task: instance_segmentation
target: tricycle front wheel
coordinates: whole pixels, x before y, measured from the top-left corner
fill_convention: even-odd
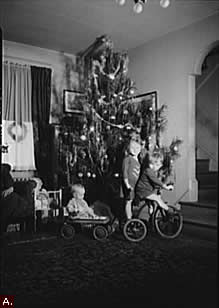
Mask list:
[[[135,219],[131,219],[126,222],[123,228],[123,233],[126,239],[133,242],[137,242],[141,241],[146,237],[147,233],[147,227],[145,223],[139,219],[133,218]]]

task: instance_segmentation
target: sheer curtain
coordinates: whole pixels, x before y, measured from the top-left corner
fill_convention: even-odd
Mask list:
[[[31,82],[31,70],[30,66],[4,62],[3,65],[3,97],[2,112],[3,144],[8,144],[8,153],[3,155],[2,160],[4,163],[8,163],[12,165],[13,170],[35,170],[33,133],[31,99]]]

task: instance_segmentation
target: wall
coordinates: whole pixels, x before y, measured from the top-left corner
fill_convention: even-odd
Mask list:
[[[3,41],[3,60],[19,63],[29,64],[35,66],[48,67],[52,69],[52,80],[51,111],[51,115],[50,122],[54,122],[58,123],[63,111],[63,90],[67,88],[68,89],[78,89],[78,76],[75,65],[76,57],[73,55],[37,47],[18,43],[9,41]]]
[[[158,91],[160,105],[165,103],[168,107],[167,115],[168,123],[167,129],[163,137],[163,144],[169,144],[175,136],[182,138],[184,142],[180,149],[181,157],[176,161],[175,168],[175,176],[177,183],[176,189],[171,194],[167,193],[171,201],[179,199],[185,193],[183,200],[191,200],[191,194],[188,192],[192,189],[190,181],[192,182],[190,169],[195,167],[191,165],[190,156],[194,154],[195,150],[195,139],[194,146],[191,153],[191,140],[193,137],[195,129],[195,120],[191,121],[191,114],[195,111],[192,109],[190,96],[193,96],[193,85],[190,84],[192,75],[194,74],[197,67],[197,62],[203,57],[203,53],[208,46],[219,39],[219,14],[217,14],[183,29],[168,34],[158,39],[149,42],[144,45],[129,51],[129,57],[130,61],[129,68],[129,75],[135,81],[140,93],[156,90]]]
[[[197,158],[202,159],[210,159],[210,170],[214,171],[218,170],[218,113],[219,91],[219,53],[214,55],[207,57],[207,67],[203,71],[202,76],[197,76],[196,83],[196,136],[197,154]]]

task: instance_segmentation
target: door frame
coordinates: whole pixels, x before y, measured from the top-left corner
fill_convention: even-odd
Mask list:
[[[189,201],[198,201],[198,182],[196,178],[196,76],[201,75],[202,73],[202,65],[206,57],[210,51],[219,45],[219,40],[213,42],[204,48],[197,57],[195,61],[192,73],[188,77],[188,135],[188,169],[189,181]]]

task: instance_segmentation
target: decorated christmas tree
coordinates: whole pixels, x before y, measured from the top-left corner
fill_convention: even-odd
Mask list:
[[[81,90],[85,94],[78,99],[78,108],[81,112],[70,118],[63,119],[64,128],[60,136],[61,140],[60,145],[65,154],[65,159],[64,163],[68,174],[68,185],[72,182],[79,181],[84,183],[88,181],[98,181],[102,183],[112,183],[113,178],[120,178],[121,172],[122,161],[126,153],[128,145],[131,139],[139,142],[142,146],[142,156],[149,152],[160,151],[164,157],[164,162],[162,176],[164,181],[171,173],[174,160],[179,156],[178,146],[181,142],[178,138],[174,139],[169,147],[160,145],[160,136],[166,125],[165,111],[166,107],[165,104],[158,108],[156,102],[157,96],[156,92],[148,93],[148,95],[136,95],[136,87],[134,83],[128,76],[128,64],[129,60],[126,52],[115,52],[112,41],[106,35],[98,38],[87,50],[79,54],[77,58]]]

